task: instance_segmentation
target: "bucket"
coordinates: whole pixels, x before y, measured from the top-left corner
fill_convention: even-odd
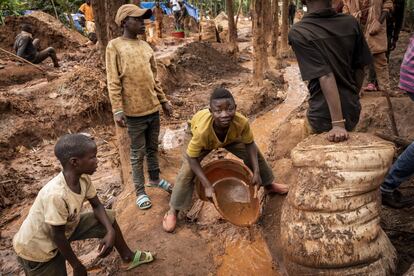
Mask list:
[[[185,32],[183,31],[175,31],[177,32],[173,32],[171,33],[172,37],[179,38],[185,38]]]
[[[238,226],[248,226],[253,224],[258,220],[260,213],[260,203],[258,197],[257,199],[255,188],[250,182],[252,177],[252,172],[242,163],[238,161],[229,159],[221,159],[209,163],[203,167],[204,173],[214,188],[213,201],[215,207],[220,214],[228,221]],[[209,200],[205,197],[204,188],[196,177],[196,190],[200,198],[205,201]]]

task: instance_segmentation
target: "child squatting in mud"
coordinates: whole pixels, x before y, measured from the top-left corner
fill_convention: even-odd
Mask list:
[[[13,240],[13,246],[26,275],[62,276],[67,275],[65,260],[72,266],[74,276],[87,275],[86,268],[76,256],[71,247],[70,242],[77,240],[96,238],[101,239],[99,246],[99,257],[106,257],[115,246],[123,261],[129,266],[125,268],[130,270],[144,263],[152,262],[154,256],[149,252],[143,252],[138,250],[134,253],[128,246],[116,221],[114,212],[110,210],[105,210],[97,195],[95,188],[91,181],[90,176],[97,170],[97,147],[93,139],[84,134],[69,134],[61,137],[55,146],[55,154],[62,166],[63,170],[43,187],[39,192],[25,220]],[[81,213],[83,203],[88,200],[94,211]]]
[[[224,148],[238,157],[253,171],[252,185],[263,185],[268,193],[273,192],[282,194],[287,193],[288,189],[287,185],[275,183],[273,172],[258,149],[254,141],[253,135],[247,118],[236,111],[237,106],[231,93],[227,90],[223,88],[216,88],[210,98],[210,108],[201,110],[194,115],[190,122],[189,130],[188,134],[191,138],[186,148],[181,169],[176,179],[170,202],[170,209],[165,215],[163,221],[163,227],[166,232],[173,232],[176,226],[178,211],[184,210],[190,205],[194,188],[194,178],[197,176],[205,190],[205,194],[207,198],[212,198],[213,192],[212,183],[210,183],[203,172],[200,163],[204,157],[208,155],[212,150],[219,148]]]

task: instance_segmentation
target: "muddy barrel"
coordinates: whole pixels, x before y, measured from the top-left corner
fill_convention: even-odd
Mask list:
[[[326,134],[311,136],[296,146],[291,153],[293,164],[298,172],[298,183],[293,183],[282,211],[281,235],[285,265],[289,275],[391,275],[395,269],[396,252],[390,241],[380,226],[380,195],[379,188],[392,161],[394,153],[394,145],[369,134],[357,133],[352,133],[348,141],[341,143],[329,143],[326,139]]]
[[[251,183],[252,173],[244,164],[238,161],[230,159],[221,159],[209,163],[202,168],[207,178],[214,187],[213,203],[218,211],[225,219],[234,224],[240,226],[248,226],[254,224],[258,219],[260,212],[260,203],[258,198],[254,196],[255,194],[254,187]],[[200,199],[207,201],[203,188],[197,177],[196,182],[196,189]]]

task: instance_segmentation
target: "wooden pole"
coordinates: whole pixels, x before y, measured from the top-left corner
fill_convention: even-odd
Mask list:
[[[56,19],[58,19],[59,21],[58,15],[54,1],[55,0],[51,0],[52,5],[54,10]],[[70,13],[69,16],[71,16]]]

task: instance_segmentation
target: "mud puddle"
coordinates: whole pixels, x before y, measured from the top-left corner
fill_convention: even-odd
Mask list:
[[[225,253],[222,258],[222,263],[217,272],[217,276],[242,275],[265,275],[272,276],[281,275],[281,274],[272,262],[272,257],[269,251],[261,233],[256,230],[252,232],[253,236],[250,240],[245,239],[229,242],[226,246]]]

